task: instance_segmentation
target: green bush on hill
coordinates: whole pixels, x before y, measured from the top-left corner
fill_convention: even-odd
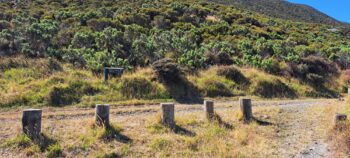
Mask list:
[[[94,0],[83,1],[84,3],[68,1],[51,4],[50,2],[35,1],[20,1],[17,9],[12,9],[10,1],[1,2],[3,6],[8,6],[7,11],[0,14],[0,56],[6,55],[23,54],[29,57],[54,57],[74,64],[81,67],[85,67],[95,72],[100,72],[106,66],[120,66],[124,67],[147,66],[162,58],[170,58],[183,67],[193,71],[213,65],[228,65],[233,64],[253,66],[272,72],[277,71],[273,64],[281,62],[298,63],[303,58],[316,55],[323,59],[331,59],[344,67],[349,60],[344,60],[343,56],[349,57],[350,44],[345,29],[339,28],[335,31],[328,31],[333,27],[319,24],[298,23],[269,17],[239,9],[214,3],[203,3],[190,0],[182,1],[173,0],[169,1],[153,1],[139,0],[132,2],[122,0],[113,3],[100,1],[98,6]],[[40,7],[28,3],[40,3]]]
[[[341,71],[350,68],[350,46],[348,29],[326,25],[296,22],[278,19],[226,5],[190,0],[180,1],[176,0],[160,1],[139,0],[133,1],[122,0],[113,2],[92,0],[80,1],[19,1],[14,9],[11,1],[2,1],[0,7],[5,9],[0,14],[0,72],[0,91],[1,107],[44,105],[64,106],[78,103],[91,105],[97,102],[106,102],[117,103],[128,100],[174,99],[177,101],[200,100],[204,97],[231,96],[246,94],[264,97],[285,97],[292,98],[297,96],[328,97],[335,97],[340,90],[335,87],[347,87],[346,76],[342,75],[342,82],[340,86],[333,82],[339,75]],[[128,70],[123,78],[111,79],[107,85],[101,81],[101,74],[106,66],[123,67]],[[148,73],[147,67],[152,67],[152,73]],[[142,74],[139,70],[147,70],[147,74]],[[135,70],[135,75],[127,74]]]

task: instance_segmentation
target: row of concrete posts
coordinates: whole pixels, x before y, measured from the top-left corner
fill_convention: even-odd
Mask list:
[[[39,137],[41,131],[42,109],[27,109],[23,111],[22,120],[23,133],[34,139]],[[173,103],[161,103],[160,106],[161,119],[161,123],[169,127],[175,127],[175,107]],[[109,126],[109,116],[110,106],[105,104],[97,104],[95,110],[95,123],[100,126]],[[251,99],[245,98],[241,98],[239,102],[240,102],[240,106],[244,121],[249,122],[253,119],[252,110]],[[203,108],[205,115],[208,120],[213,120],[215,115],[214,108],[214,101],[204,101]]]

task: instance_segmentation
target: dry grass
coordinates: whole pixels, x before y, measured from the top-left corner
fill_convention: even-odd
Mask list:
[[[337,105],[338,106],[338,110],[336,110],[340,113],[347,114],[348,118],[348,120],[332,126],[332,128],[330,131],[330,139],[334,148],[334,157],[348,157],[346,156],[350,155],[350,123],[349,119],[350,113],[350,103],[348,99],[347,101]]]
[[[127,72],[120,78],[112,78],[107,84],[103,82],[102,74],[93,74],[92,72],[82,69],[78,69],[69,64],[64,64],[46,59],[23,59],[23,57],[9,58],[0,60],[0,69],[5,72],[0,75],[0,108],[32,107],[55,106],[77,105],[83,107],[90,107],[100,103],[105,103],[123,105],[130,105],[149,104],[163,102],[174,101],[177,95],[173,94],[183,92],[186,97],[191,98],[200,96],[207,97],[227,97],[247,95],[254,95],[264,97],[265,91],[277,90],[284,95],[273,95],[268,97],[284,97],[288,98],[297,97],[322,96],[327,96],[326,92],[319,92],[312,87],[301,83],[296,79],[272,75],[253,68],[238,68],[242,73],[249,83],[238,83],[234,80],[217,74],[219,69],[226,68],[215,66],[194,74],[187,74],[188,84],[191,88],[179,85],[169,86],[165,86],[157,81],[155,74],[151,68],[137,68],[132,72]],[[340,81],[335,85],[328,84],[331,90],[337,90],[333,87],[339,87]],[[193,89],[193,91],[187,92],[182,89]],[[56,101],[61,99],[62,103]],[[131,86],[124,86],[128,84]],[[340,83],[345,84],[345,82]]]
[[[221,109],[216,111],[223,121],[222,123],[206,121],[202,111],[197,111],[185,110],[189,107],[184,106],[180,106],[181,111],[176,113],[176,122],[178,126],[177,130],[171,130],[159,124],[159,120],[155,113],[134,115],[118,116],[112,115],[111,122],[118,125],[116,133],[111,134],[103,128],[98,128],[93,126],[92,116],[72,119],[64,119],[60,120],[45,118],[43,120],[43,131],[48,135],[58,140],[58,145],[51,147],[53,151],[57,151],[59,146],[65,156],[70,157],[104,157],[110,155],[116,155],[126,157],[227,157],[264,157],[276,155],[275,149],[276,145],[276,140],[272,139],[276,129],[275,125],[267,126],[263,126],[256,123],[248,124],[244,124],[239,120],[240,115],[237,111],[237,104],[230,108],[231,105],[218,105],[218,107],[225,107],[230,109]],[[1,129],[4,133],[0,134],[8,139],[14,137],[20,133],[20,125],[17,119],[4,124]],[[272,116],[278,114],[278,109],[274,108],[268,108],[263,106],[254,108],[254,114],[259,118],[263,118],[263,115]],[[18,147],[7,150],[12,157],[19,157],[26,154],[26,151]],[[39,157],[48,155],[50,151],[36,152]],[[9,132],[16,127],[16,132]],[[269,119],[264,120],[272,122],[275,120]],[[2,139],[6,138],[0,137]]]

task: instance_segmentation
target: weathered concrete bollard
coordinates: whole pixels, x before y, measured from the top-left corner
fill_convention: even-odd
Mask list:
[[[40,109],[25,109],[27,110],[23,110],[22,119],[22,123],[23,133],[33,139],[39,138],[41,131],[41,126],[42,110]]]
[[[347,115],[343,114],[336,114],[335,117],[335,124],[336,124],[340,122],[348,120],[347,119]]]
[[[214,102],[212,101],[204,101],[204,105],[203,106],[205,113],[205,115],[208,120],[212,120],[214,117]]]
[[[241,98],[239,99],[241,111],[243,115],[243,118],[244,122],[250,122],[253,118],[252,110],[251,99],[245,98]]]
[[[99,104],[97,105],[96,106],[95,119],[97,125],[102,126],[109,126],[109,114],[110,106],[106,104]]]
[[[175,126],[174,115],[174,104],[172,103],[162,103],[160,104],[161,112],[161,118],[162,124],[163,124],[172,128]]]

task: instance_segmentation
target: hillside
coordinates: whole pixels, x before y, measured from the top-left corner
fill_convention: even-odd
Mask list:
[[[122,104],[156,102],[167,100],[174,100],[179,102],[200,101],[206,97],[229,97],[245,95],[253,95],[266,98],[283,97],[287,98],[306,97],[336,97],[349,86],[349,73],[344,70],[349,68],[350,50],[349,32],[345,29],[336,29],[328,25],[292,22],[218,4],[190,1],[147,1],[139,0],[131,2],[127,1],[37,1],[23,1],[17,4],[10,2],[2,2],[0,6],[4,11],[0,13],[0,71],[0,92],[1,107],[35,106],[57,106],[76,105],[89,106],[99,102]],[[102,79],[103,67],[124,67],[127,73],[121,78],[111,79],[110,84],[105,84]]]
[[[342,97],[350,85],[350,30],[329,25],[294,21],[272,17],[245,9],[205,1],[189,0],[28,0],[20,1],[0,0],[0,157],[95,157],[100,158],[123,157],[309,157],[328,157],[334,153],[348,156],[350,125],[338,126],[331,125],[336,112],[342,112],[342,107],[345,103]],[[111,76],[108,80],[104,80],[104,67],[121,67],[126,69],[121,76]],[[210,115],[203,113],[211,108],[203,108],[204,99],[215,101],[215,111]],[[29,118],[22,116],[23,110],[28,108],[36,111],[38,115]],[[103,124],[97,123],[103,118],[95,111],[105,111],[110,118]],[[42,129],[32,138],[26,131],[32,129]],[[240,97],[250,98],[246,105],[239,105],[244,101],[237,101]],[[111,109],[99,110],[97,104],[103,104]],[[161,108],[159,103],[175,103]],[[249,121],[245,118],[247,111],[251,111]],[[26,126],[29,119],[36,124]],[[174,118],[171,122],[164,120]],[[332,133],[335,135],[329,140]]]
[[[350,25],[346,23],[343,23],[309,6],[305,5],[291,3],[285,0],[207,0],[210,2],[214,2],[222,4],[229,4],[241,8],[246,9],[265,14],[266,15],[278,18],[286,19],[295,21],[312,23],[329,24],[327,25],[344,26],[349,27]]]
[[[350,32],[346,29],[335,29],[331,26],[305,23],[296,23],[280,19],[276,19],[227,6],[201,2],[183,1],[168,1],[152,2],[140,0],[134,2],[122,1],[99,1],[91,0],[82,2],[78,1],[46,1],[23,1],[17,4],[10,2],[2,2],[0,7],[5,11],[0,14],[0,27],[1,31],[0,38],[0,55],[10,56],[20,54],[30,57],[53,57],[63,61],[69,62],[81,67],[86,67],[96,72],[101,71],[104,66],[121,66],[131,68],[137,66],[148,66],[156,60],[164,58],[171,58],[185,68],[194,70],[214,65],[231,64],[252,66],[265,69],[270,72],[283,73],[278,68],[274,68],[274,62],[300,63],[302,58],[310,56],[317,56],[338,63],[342,68],[346,68],[349,49],[349,42]]]

